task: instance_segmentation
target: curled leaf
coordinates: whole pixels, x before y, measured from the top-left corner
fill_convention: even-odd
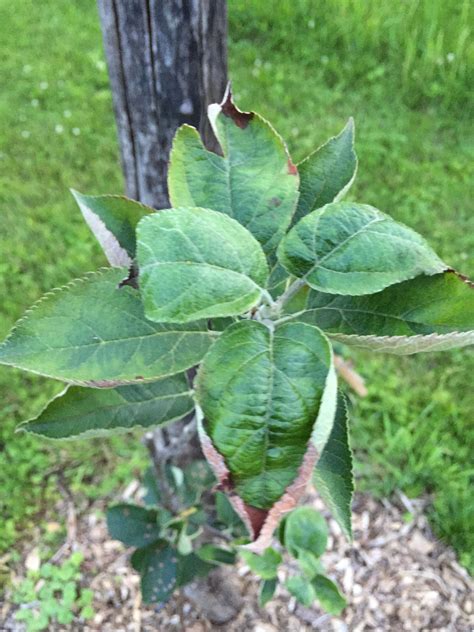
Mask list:
[[[282,515],[294,507],[305,488],[317,459],[329,436],[334,418],[336,399],[336,381],[330,345],[318,329],[298,326],[279,325],[273,332],[257,321],[243,321],[228,328],[202,363],[196,383],[196,395],[206,420],[200,423],[200,434],[203,450],[220,483],[254,539],[252,550],[260,550],[271,538],[273,531]]]

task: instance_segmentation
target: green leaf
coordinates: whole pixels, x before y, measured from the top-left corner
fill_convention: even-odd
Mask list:
[[[81,609],[80,614],[79,616],[86,621],[93,618],[95,616],[95,612],[92,606],[85,606],[85,607]]]
[[[215,104],[209,107],[209,118],[223,151],[223,157],[205,150],[196,130],[188,126],[181,127],[175,137],[171,154],[168,181],[171,202],[173,206],[201,206],[225,213],[247,227],[262,245],[267,255],[273,253],[291,220],[298,197],[298,176],[283,141],[270,124],[257,114],[240,112],[232,102],[229,92],[221,105]]]
[[[285,586],[292,595],[296,598],[298,602],[307,607],[310,607],[316,598],[316,594],[312,585],[305,577],[299,575],[290,577],[285,582]]]
[[[245,533],[245,528],[240,517],[238,515],[232,506],[226,495],[222,492],[216,492],[215,498],[216,504],[216,513],[218,522],[228,528],[234,533],[238,535]]]
[[[354,149],[354,123],[352,117],[338,136],[331,138],[323,145],[298,164],[298,171],[300,175],[300,193],[297,208],[294,219],[294,223],[312,211],[334,201],[338,201],[347,191],[355,178],[357,166],[357,159]]]
[[[205,428],[217,451],[223,456],[230,471],[235,490],[247,504],[263,509],[270,508],[282,495],[287,487],[296,478],[311,437],[318,449],[322,450],[331,430],[335,407],[336,390],[331,347],[322,333],[314,327],[298,323],[281,324],[272,331],[257,321],[242,321],[228,328],[203,360],[196,381],[196,396],[205,416]]]
[[[287,285],[289,278],[288,274],[284,267],[277,261],[273,267],[272,267],[268,281],[267,286],[273,298],[277,298],[283,293]]]
[[[285,522],[284,539],[284,543],[288,550],[294,557],[298,557],[298,552],[301,550],[308,551],[319,558],[325,551],[327,544],[328,532],[326,522],[319,512],[310,507],[303,506],[295,509],[288,515]]]
[[[164,211],[143,219],[137,229],[137,258],[140,270],[140,287],[147,317],[155,321],[168,322],[186,322],[199,319],[229,316],[244,313],[259,302],[268,277],[268,267],[263,250],[251,234],[236,221],[218,212],[201,208],[178,208]]]
[[[155,468],[150,466],[146,471],[143,477],[143,486],[145,490],[145,494],[143,498],[144,503],[148,506],[155,506],[160,504],[161,500],[161,493],[158,484],[157,478],[157,474]]]
[[[166,424],[181,418],[193,411],[194,404],[185,374],[179,374],[146,384],[122,386],[111,389],[92,389],[73,386],[68,388],[50,402],[44,410],[35,418],[21,425],[20,429],[32,433],[56,439],[82,437],[105,436],[118,432],[125,432],[137,427],[144,428]]]
[[[324,570],[320,559],[310,552],[300,548],[297,552],[296,557],[298,561],[298,564],[305,576],[310,579],[323,572]]]
[[[68,382],[92,386],[114,386],[119,384],[148,381],[181,372],[198,364],[214,340],[203,321],[184,325],[153,323],[145,318],[139,293],[130,287],[116,288],[126,272],[122,269],[108,269],[87,276],[45,296],[20,320],[8,338],[0,347],[0,364],[6,364]]]
[[[268,579],[261,582],[258,599],[259,607],[263,608],[273,597],[277,586],[278,581],[276,577],[272,579]]]
[[[189,555],[193,551],[192,539],[187,532],[187,526],[188,525],[184,524],[180,531],[177,542],[177,550],[180,555],[185,556]]]
[[[194,553],[185,556],[177,555],[177,573],[176,584],[178,588],[185,585],[197,578],[207,576],[209,572],[215,569],[215,565],[203,560]]]
[[[89,196],[70,189],[79,207],[86,222],[101,246],[111,266],[128,266],[135,255],[136,245],[135,229],[140,219],[147,214],[154,212],[154,209],[123,196],[111,195]]]
[[[158,540],[160,536],[157,524],[157,512],[156,510],[130,504],[119,504],[111,507],[107,511],[107,524],[109,533],[112,538],[120,541],[128,546],[143,547],[148,545]]]
[[[333,514],[348,539],[352,540],[351,507],[354,487],[352,467],[352,455],[349,442],[349,423],[347,406],[344,396],[340,393],[338,399],[336,415],[331,433],[324,449],[313,473],[313,483],[318,492]]]
[[[146,603],[166,602],[171,596],[177,585],[178,569],[178,557],[176,551],[168,545],[166,541],[163,540],[144,548],[137,549],[132,556],[131,560],[133,568],[141,573],[141,588],[143,600]]]
[[[324,575],[318,575],[312,580],[311,584],[314,590],[316,597],[325,611],[332,615],[336,616],[340,614],[347,604],[345,599],[338,589],[337,585]]]
[[[245,562],[255,574],[264,579],[272,579],[278,576],[277,575],[278,567],[282,561],[282,556],[273,548],[269,547],[264,551],[262,555],[258,555],[249,551],[241,550],[240,553]]]
[[[235,563],[236,556],[235,552],[230,550],[221,548],[211,544],[205,544],[196,551],[197,556],[203,560],[213,564],[221,565],[222,564],[229,564],[231,565]]]
[[[184,477],[184,484],[182,492],[182,500],[184,505],[194,505],[198,503],[203,492],[210,489],[215,483],[215,477],[210,467],[205,459],[196,459],[187,465],[183,471]]]
[[[474,344],[474,287],[472,283],[454,272],[448,272],[431,276],[419,276],[414,279],[394,285],[375,294],[360,297],[342,296],[310,292],[307,302],[308,312],[301,317],[304,321],[319,326],[335,339],[345,343],[378,351],[403,355],[423,351],[443,350]]]
[[[393,284],[410,279],[421,274],[431,275],[444,271],[447,267],[438,257],[423,238],[411,229],[399,223],[371,206],[345,202],[331,204],[311,213],[298,222],[283,239],[278,250],[279,260],[290,273],[305,280],[312,288],[333,294],[356,295],[371,294]]]

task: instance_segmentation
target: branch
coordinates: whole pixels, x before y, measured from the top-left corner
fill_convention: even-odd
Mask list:
[[[352,367],[351,363],[345,360],[341,356],[334,354],[334,363],[337,370],[342,379],[347,383],[358,396],[363,397],[367,396],[368,392],[363,377],[358,374]]]
[[[301,279],[296,279],[285,291],[278,299],[275,304],[279,310],[281,309],[285,303],[289,301],[305,284],[305,281]]]

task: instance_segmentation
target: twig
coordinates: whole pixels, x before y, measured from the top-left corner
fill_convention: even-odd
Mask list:
[[[305,285],[305,281],[301,279],[297,279],[292,283],[278,299],[275,303],[275,306],[280,309],[286,303]]]
[[[205,534],[219,538],[229,542],[233,540],[232,536],[229,535],[210,525],[206,524],[205,523],[202,527],[204,531]]]
[[[364,380],[352,367],[350,363],[346,361],[339,355],[335,355],[334,360],[335,366],[340,376],[352,389],[358,396],[363,397],[367,396],[368,392]]]

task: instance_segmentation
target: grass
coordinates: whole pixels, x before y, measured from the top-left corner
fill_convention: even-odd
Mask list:
[[[288,1],[230,0],[230,70],[239,104],[262,112],[287,140],[296,160],[340,130],[350,115],[356,117],[359,175],[349,197],[378,206],[423,233],[446,261],[468,274],[473,274],[474,226],[469,188],[474,160],[469,111],[469,14],[472,4],[461,0],[433,0],[396,3],[352,0]],[[0,193],[3,229],[0,233],[1,335],[41,293],[106,263],[74,206],[68,187],[92,193],[122,190],[111,102],[94,0],[25,2],[16,5],[0,0],[0,36],[2,92],[0,96]],[[370,394],[354,406],[353,436],[360,487],[385,496],[400,488],[410,496],[432,494],[431,521],[439,534],[454,545],[465,565],[474,569],[473,503],[468,492],[474,475],[469,453],[474,437],[469,425],[474,404],[471,383],[474,367],[474,354],[466,350],[405,358],[353,353],[359,371],[366,376]],[[2,368],[0,374],[0,512],[3,518],[0,546],[5,549],[33,528],[43,528],[45,510],[51,514],[60,496],[61,475],[77,494],[90,497],[108,493],[141,470],[147,459],[134,436],[110,441],[51,444],[13,432],[15,423],[35,413],[61,385]]]

